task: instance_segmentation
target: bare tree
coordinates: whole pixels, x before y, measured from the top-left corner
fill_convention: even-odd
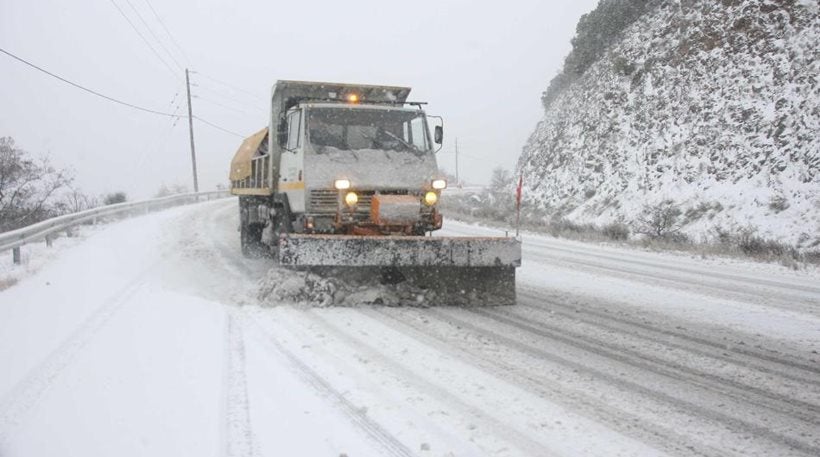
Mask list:
[[[490,185],[482,194],[483,204],[478,216],[500,221],[507,221],[513,216],[515,203],[514,194],[514,181],[512,173],[502,167],[497,167],[493,169]]]
[[[642,213],[637,217],[635,231],[638,233],[644,234],[654,238],[659,238],[678,233],[682,227],[678,220],[682,212],[673,200],[665,200],[657,204],[649,205],[644,206]]]
[[[90,209],[99,205],[96,199],[85,194],[78,189],[71,187],[56,204],[62,214],[74,213]]]
[[[51,165],[47,157],[34,159],[25,151],[16,147],[12,137],[0,137],[0,231],[10,230],[34,223],[54,215],[57,210],[52,203],[59,190],[68,186],[73,179],[65,170],[58,169]]]

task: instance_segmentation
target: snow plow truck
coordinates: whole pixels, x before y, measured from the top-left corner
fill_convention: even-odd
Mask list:
[[[443,124],[435,126],[432,138],[422,103],[407,101],[411,88],[296,81],[277,81],[272,88],[269,125],[243,141],[230,164],[231,193],[238,196],[241,249],[246,256],[268,255],[282,266],[299,269],[324,268],[367,269],[393,281],[411,280],[415,286],[442,292],[440,296],[461,296],[460,304],[478,300],[488,304],[513,304],[515,300],[515,269],[521,264],[521,241],[510,237],[454,237],[432,236],[443,224],[439,204],[447,184],[438,170],[434,149],[443,142]]]

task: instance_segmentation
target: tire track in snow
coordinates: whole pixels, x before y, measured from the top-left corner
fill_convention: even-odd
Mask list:
[[[117,314],[144,283],[143,274],[110,296],[84,321],[65,339],[6,394],[0,402],[0,451],[5,446],[12,430],[18,426],[37,404],[61,374],[76,360],[78,356],[113,317]]]
[[[269,345],[271,349],[279,353],[287,359],[297,376],[326,398],[331,399],[350,420],[389,455],[403,457],[411,457],[415,455],[412,451],[378,423],[369,418],[363,410],[351,402],[319,374],[277,340],[275,336],[266,331],[258,320],[253,317],[246,317],[262,337],[263,341]]]
[[[238,323],[233,310],[228,310],[226,314],[226,355],[225,371],[226,375],[223,398],[225,402],[224,409],[224,417],[226,434],[225,439],[225,456],[230,457],[251,457],[257,454],[254,441],[252,425],[250,415],[250,408],[247,385],[245,347],[242,327]]]
[[[748,420],[735,417],[726,413],[707,408],[687,400],[642,384],[637,381],[620,377],[613,373],[547,351],[528,343],[524,343],[502,334],[501,329],[487,329],[437,310],[430,310],[452,325],[486,337],[516,351],[547,362],[566,366],[579,372],[587,373],[596,379],[603,380],[610,385],[617,386],[625,391],[630,391],[689,413],[694,416],[708,419],[716,423],[723,424],[740,433],[747,433],[757,438],[764,437],[769,441],[809,455],[820,455],[820,447],[793,437],[782,434]],[[606,358],[618,357],[617,355],[598,347],[594,347],[592,343],[573,341],[564,341],[558,336],[543,332],[541,336],[575,346],[584,351],[590,351]],[[514,327],[533,333],[531,329],[524,325]]]
[[[296,375],[325,397],[331,399],[339,406],[339,410],[347,416],[353,424],[379,445],[390,455],[401,457],[408,457],[416,455],[391,434],[371,419],[359,408],[348,400],[329,383],[294,354],[289,351],[272,335],[267,332],[255,318],[240,316],[240,310],[228,310],[234,316],[234,327],[247,328],[246,323],[251,325],[275,351],[283,355],[293,368]],[[256,273],[253,269],[240,260],[238,251],[213,238],[209,239],[211,246],[220,254],[220,262],[235,275],[246,281]],[[209,215],[212,222],[231,207],[226,207]]]
[[[668,378],[669,382],[686,382],[688,386],[695,386],[733,399],[738,402],[749,404],[820,426],[820,406],[815,404],[795,399],[703,371],[697,370],[681,364],[663,359],[625,347],[609,348],[608,342],[588,335],[582,335],[542,322],[529,321],[506,310],[484,310],[476,309],[471,312],[538,337],[558,341],[584,351]]]
[[[224,365],[222,420],[224,425],[223,454],[227,457],[251,457],[261,454],[254,434],[250,411],[250,401],[247,382],[245,341],[244,328],[238,306],[226,305],[225,310],[225,321],[224,340],[225,344]],[[254,276],[250,268],[235,259],[236,253],[212,236],[202,236],[199,232],[195,232],[195,236],[208,247],[215,251],[217,260],[234,281],[250,283],[249,279]],[[191,225],[215,226],[223,216],[233,205],[203,213],[196,213],[190,221]]]
[[[545,264],[551,266],[578,266],[583,270],[596,274],[630,280],[653,286],[661,284],[673,289],[693,293],[698,293],[723,299],[728,298],[755,303],[788,311],[809,314],[818,317],[816,306],[818,295],[804,290],[801,296],[778,289],[766,289],[756,288],[749,290],[748,284],[739,287],[709,280],[703,277],[696,278],[666,274],[662,272],[642,270],[628,267],[628,265],[611,263],[600,263],[576,257],[564,257],[556,254],[549,248],[537,246],[529,246],[524,255],[529,262]]]
[[[558,314],[569,319],[577,320],[595,326],[617,332],[627,333],[650,341],[671,346],[706,356],[716,358],[800,382],[814,385],[820,387],[820,364],[815,365],[784,359],[782,355],[776,356],[737,345],[730,346],[685,332],[675,331],[621,317],[615,314],[596,311],[593,306],[583,306],[583,312],[578,312],[579,306],[568,305],[556,300],[548,299],[531,292],[519,290],[519,306]],[[742,362],[734,357],[721,355],[726,351],[732,352],[745,358]],[[688,344],[679,344],[675,341],[684,341]],[[770,366],[760,363],[761,361],[768,362]],[[560,312],[554,308],[564,309]]]
[[[453,343],[450,339],[408,319],[393,314],[393,309],[375,308],[364,312],[397,331],[409,337],[438,348],[445,353],[450,353],[454,357],[479,369],[485,371],[549,401],[553,401],[625,435],[676,455],[712,456],[716,457],[726,455],[722,450],[700,443],[696,446],[691,437],[679,433],[661,423],[644,419],[636,415],[612,406],[584,393],[566,390],[560,385],[542,377],[534,376],[522,370],[514,364],[496,356],[489,356],[474,348],[465,348]]]
[[[486,429],[491,430],[505,441],[533,456],[543,456],[552,455],[553,451],[525,434],[493,417],[479,406],[469,404],[450,392],[444,387],[426,379],[410,368],[405,366],[388,355],[384,354],[374,346],[347,332],[311,311],[307,311],[305,315],[308,319],[347,344],[368,355],[369,359],[376,360],[381,365],[388,368],[391,373],[412,384],[412,388],[436,399],[443,404],[448,404],[461,411],[465,416],[475,418],[477,422],[484,424]]]
[[[711,270],[700,270],[645,260],[640,260],[627,257],[618,257],[614,255],[607,255],[596,252],[586,252],[582,250],[554,246],[543,243],[530,243],[528,245],[568,254],[618,263],[652,268],[680,274],[689,275],[700,281],[709,281],[716,278],[731,282],[741,286],[750,287],[780,289],[781,293],[792,294],[796,291],[804,292],[809,294],[820,295],[820,288],[811,286],[777,281],[770,279],[747,277],[734,274],[723,273]],[[573,261],[569,258],[561,258],[567,261]],[[727,290],[736,290],[734,289],[723,286]]]

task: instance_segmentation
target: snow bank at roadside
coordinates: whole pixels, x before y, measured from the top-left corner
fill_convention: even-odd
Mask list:
[[[61,252],[82,242],[88,236],[98,231],[100,226],[81,225],[73,229],[70,236],[59,236],[54,239],[50,248],[44,241],[32,243],[21,247],[21,264],[14,264],[11,250],[0,253],[0,290],[3,290],[34,274],[59,256]]]

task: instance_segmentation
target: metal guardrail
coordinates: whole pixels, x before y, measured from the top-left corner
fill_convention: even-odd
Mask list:
[[[118,215],[130,212],[138,212],[143,214],[172,207],[204,201],[230,197],[229,191],[213,191],[209,192],[190,193],[139,201],[122,203],[98,207],[84,211],[64,215],[45,220],[16,230],[0,233],[0,252],[4,252],[10,249],[13,250],[13,260],[15,264],[20,264],[20,247],[26,244],[45,239],[50,244],[50,235],[57,232],[66,231],[80,224],[103,217]]]

